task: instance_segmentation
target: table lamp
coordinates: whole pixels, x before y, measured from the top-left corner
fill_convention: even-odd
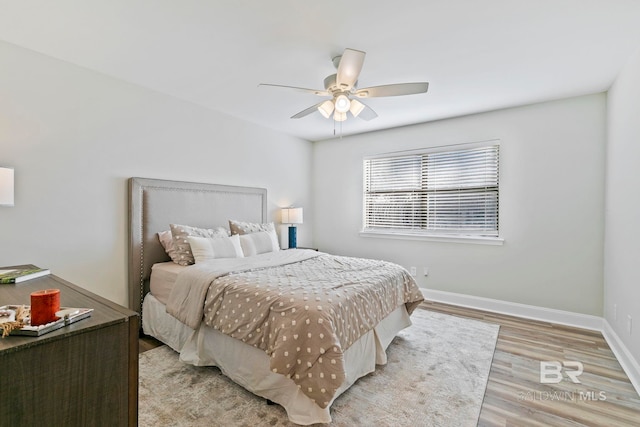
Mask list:
[[[297,248],[297,229],[294,224],[303,224],[303,208],[298,208],[290,207],[288,208],[282,208],[282,224],[289,224],[289,228],[288,233],[289,241],[288,248]]]

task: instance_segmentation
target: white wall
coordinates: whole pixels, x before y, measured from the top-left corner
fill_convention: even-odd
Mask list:
[[[421,287],[602,316],[603,274],[603,222],[606,95],[587,96],[469,116],[315,143],[313,156],[314,226],[315,245],[321,250],[348,255],[388,259],[407,267],[415,265],[420,273],[428,265],[429,277],[417,277]],[[505,243],[501,246],[381,239],[360,237],[362,200],[362,156],[394,151],[493,139],[501,139],[500,231]]]
[[[638,51],[622,71],[608,93],[608,130],[606,176],[606,193],[604,287],[605,318],[635,358],[636,363],[640,363],[640,198],[640,122],[640,51]],[[630,314],[634,323],[631,335],[627,329],[627,318]],[[617,317],[614,313],[614,305],[617,305]]]
[[[5,43],[0,42],[0,166],[15,167],[16,191],[15,208],[0,207],[0,265],[32,263],[49,268],[57,275],[123,305],[127,305],[127,179],[132,176],[263,187],[268,189],[270,219],[279,221],[278,206],[310,206],[310,189],[311,143],[266,129],[63,62]],[[305,224],[299,230],[300,246],[311,245],[311,227]],[[314,218],[308,209],[304,214],[307,222]]]

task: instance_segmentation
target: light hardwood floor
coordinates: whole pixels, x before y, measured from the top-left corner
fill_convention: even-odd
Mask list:
[[[592,426],[613,427],[631,426],[640,427],[640,398],[633,387],[602,335],[598,332],[531,320],[439,303],[425,302],[421,307],[425,309],[501,325],[478,426]],[[583,363],[584,371],[578,378],[580,384],[574,383],[566,376],[559,384],[540,384],[540,361],[570,361]],[[144,337],[140,341],[140,353],[162,344],[153,339]]]
[[[479,420],[479,426],[640,426],[640,398],[600,332],[530,320],[438,303],[426,302],[421,307],[447,314],[499,324],[500,330]],[[581,384],[573,383],[567,376],[559,384],[540,384],[540,361],[570,361],[583,363],[584,372],[576,378]]]

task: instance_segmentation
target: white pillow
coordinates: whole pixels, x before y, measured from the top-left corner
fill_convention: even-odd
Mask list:
[[[262,231],[253,233],[234,236],[239,236],[242,249],[244,256],[246,257],[269,252],[275,252],[280,250],[278,240],[275,231]]]
[[[222,227],[218,227],[215,229],[206,229],[184,225],[170,224],[171,233],[174,241],[175,258],[172,256],[173,261],[181,265],[185,266],[193,264],[195,262],[190,245],[187,238],[189,235],[200,237],[216,237],[227,236],[230,234]]]
[[[229,237],[224,236],[218,237],[206,237],[188,236],[188,240],[196,263],[200,263],[209,260],[223,258],[236,258],[243,257],[243,252],[238,235]]]

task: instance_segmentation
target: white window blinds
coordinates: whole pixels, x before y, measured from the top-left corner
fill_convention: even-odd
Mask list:
[[[364,159],[364,231],[371,231],[395,233],[463,235],[491,237],[498,237],[499,179],[499,145],[496,140],[486,144],[475,145],[471,148],[450,147],[444,150],[415,152]]]

